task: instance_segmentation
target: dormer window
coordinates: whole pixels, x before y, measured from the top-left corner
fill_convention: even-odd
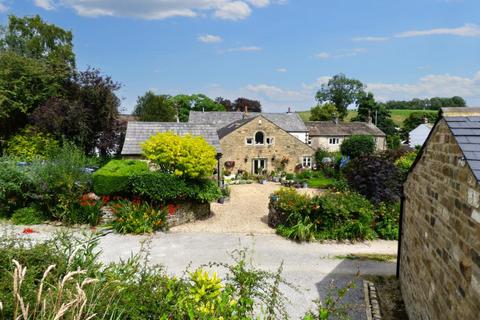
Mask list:
[[[260,131],[255,134],[255,144],[258,145],[263,145],[265,142],[265,137],[263,132]]]

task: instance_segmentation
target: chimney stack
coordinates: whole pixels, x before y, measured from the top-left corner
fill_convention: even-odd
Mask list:
[[[372,124],[372,119],[370,109],[368,112],[367,118],[366,116],[365,122],[370,125]]]
[[[288,109],[287,113],[290,114],[291,112],[291,108],[289,106]]]

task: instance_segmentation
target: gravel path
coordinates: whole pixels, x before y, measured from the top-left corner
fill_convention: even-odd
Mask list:
[[[262,185],[257,183],[241,185],[234,185],[230,186],[231,190],[230,200],[224,204],[212,203],[211,208],[212,212],[212,216],[204,220],[186,224],[171,228],[170,232],[199,232],[224,233],[270,234],[276,232],[267,225],[268,205],[270,195],[282,186],[278,183],[269,183]],[[301,192],[318,193],[319,191],[315,189],[299,189]]]

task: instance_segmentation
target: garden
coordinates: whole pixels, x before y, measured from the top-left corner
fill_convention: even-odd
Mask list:
[[[0,237],[0,319],[146,319],[288,319],[285,306],[289,303],[284,290],[299,290],[283,278],[281,264],[275,272],[264,271],[250,260],[248,251],[241,249],[231,253],[232,263],[209,263],[194,269],[187,268],[181,277],[172,276],[160,265],[150,265],[147,242],[140,252],[121,262],[104,264],[99,259],[99,237],[93,235],[86,237],[63,233],[59,233],[48,240],[39,242],[13,235],[5,234]],[[350,307],[341,300],[354,285],[353,280],[340,289],[332,289],[322,302],[318,301],[301,319],[307,320],[345,318]]]
[[[92,226],[103,224],[121,233],[149,233],[159,230],[168,230],[170,219],[182,204],[206,204],[217,199],[223,194],[212,177],[215,165],[215,150],[203,138],[190,136],[180,137],[168,131],[152,137],[143,144],[144,155],[150,161],[113,159],[107,160],[97,157],[88,157],[79,149],[67,141],[61,145],[57,142],[40,134],[28,144],[34,144],[27,154],[17,147],[13,150],[7,149],[7,155],[0,158],[0,217],[22,225],[38,224],[48,221],[57,221],[67,225],[78,224],[88,224]]]
[[[342,143],[340,153],[333,154],[318,149],[316,155],[317,166],[316,171],[307,170],[295,175],[294,179],[301,179],[313,186],[317,183],[327,190],[323,194],[312,196],[300,193],[288,185],[271,195],[269,207],[269,225],[275,228],[278,234],[290,239],[298,241],[327,240],[351,240],[356,241],[378,239],[397,240],[398,232],[400,209],[401,186],[418,152],[399,149],[375,152],[375,142],[371,136],[353,136]]]

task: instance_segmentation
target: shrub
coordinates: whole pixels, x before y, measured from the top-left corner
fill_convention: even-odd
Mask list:
[[[0,160],[0,216],[9,217],[15,209],[21,208],[27,206],[30,198],[30,193],[33,188],[33,181],[25,168],[17,166],[17,162],[10,158],[6,157],[2,157]]]
[[[151,233],[160,230],[165,230],[168,228],[167,221],[167,209],[158,209],[151,206],[147,203],[137,200],[133,201],[123,200],[115,203],[112,207],[114,211],[115,219],[112,223],[113,229],[120,233],[131,233],[138,234]]]
[[[221,191],[216,182],[208,179],[198,180],[185,180],[176,176],[159,172],[148,172],[139,175],[135,175],[130,177],[131,192],[134,194],[156,202],[162,204],[173,202],[187,201],[210,202],[218,199],[221,195]]]
[[[33,127],[27,127],[16,135],[10,138],[6,143],[5,154],[16,157],[24,161],[31,161],[37,157],[45,159],[56,149],[58,148],[58,143],[51,135],[42,133],[38,131]]]
[[[32,176],[34,187],[33,193],[35,193],[33,201],[37,204],[42,211],[52,217],[68,222],[76,222],[71,216],[73,207],[75,206],[82,195],[89,190],[91,182],[91,176],[83,170],[88,162],[88,160],[82,151],[70,144],[66,144],[58,150],[48,161],[35,161],[29,169],[29,174]]]
[[[137,160],[111,160],[104,166],[98,170],[93,175],[93,186],[95,194],[104,195],[111,195],[125,193],[129,192],[129,178],[134,175],[148,172],[148,166],[146,162]]]
[[[405,176],[406,176],[417,156],[418,152],[417,151],[414,151],[407,153],[402,156],[397,160],[395,161],[395,165],[400,169]]]
[[[299,193],[292,189],[284,188],[275,192],[270,204],[276,213],[275,217],[269,216],[269,221],[273,221],[279,234],[291,239],[301,241],[309,241],[315,239],[334,239],[341,240],[346,239],[355,240],[372,239],[378,236],[387,239],[394,238],[398,227],[398,212],[393,205],[382,204],[376,208],[370,201],[358,193],[348,192],[327,193],[321,196],[310,197]]]
[[[369,155],[375,152],[375,142],[372,136],[366,135],[354,135],[349,138],[343,141],[340,147],[341,153],[346,156],[348,156],[352,159],[356,158],[363,155]]]
[[[403,179],[402,174],[398,168],[394,164],[376,156],[363,156],[349,162],[343,171],[348,181],[351,188],[366,197],[374,203],[387,202],[393,202],[398,201],[401,194],[401,187]]]
[[[42,223],[45,219],[43,215],[39,210],[34,207],[28,207],[24,208],[18,209],[13,213],[11,219],[14,224],[21,225],[29,225],[38,224]]]
[[[153,136],[142,144],[142,148],[145,155],[151,161],[159,166],[161,172],[166,173],[170,173],[186,179],[201,179],[211,176],[214,171],[216,162],[215,158],[216,154],[215,148],[208,144],[206,140],[202,137],[189,135],[181,136],[177,135],[172,132],[164,132]]]

